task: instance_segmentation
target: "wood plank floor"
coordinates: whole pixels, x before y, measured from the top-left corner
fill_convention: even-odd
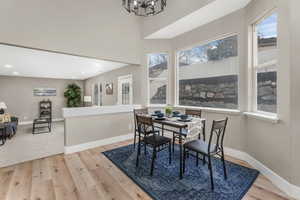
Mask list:
[[[152,199],[130,179],[115,166],[103,155],[100,152],[130,144],[133,141],[126,141],[73,154],[67,155],[57,155],[12,166],[0,169],[0,200],[103,200],[131,200],[135,199],[146,200]],[[260,175],[243,200],[286,200],[290,199],[282,192],[277,188],[264,176]],[[225,159],[245,166],[250,167],[247,163],[230,157]]]

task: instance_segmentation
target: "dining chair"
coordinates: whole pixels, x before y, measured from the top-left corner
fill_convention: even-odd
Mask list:
[[[153,122],[151,117],[140,115],[136,115],[138,130],[138,149],[136,161],[136,167],[138,167],[139,163],[139,157],[141,153],[141,144],[143,143],[145,147],[147,146],[151,147],[153,151],[152,155],[151,168],[150,174],[152,177],[153,173],[155,160],[157,156],[157,153],[167,148],[168,146],[169,150],[169,164],[171,164],[171,139],[167,137],[162,136],[158,134],[157,133],[154,128]],[[142,134],[144,134],[144,137],[142,137]],[[143,133],[147,133],[146,135]]]
[[[138,131],[137,120],[136,118],[138,114],[148,114],[148,108],[144,108],[140,109],[134,109],[133,113],[134,111],[134,149],[136,145],[136,139]]]
[[[214,120],[212,126],[209,141],[208,143],[202,140],[195,140],[188,142],[184,144],[184,149],[183,154],[184,152],[183,161],[183,174],[185,171],[186,165],[187,151],[191,151],[202,154],[204,156],[208,157],[208,167],[210,175],[211,187],[213,191],[214,189],[213,174],[212,167],[211,158],[217,155],[220,156],[223,164],[224,177],[227,179],[226,164],[225,165],[224,152],[223,142],[224,140],[225,132],[228,120],[227,116],[224,120],[217,120],[219,121]],[[213,141],[215,141],[214,145]]]
[[[201,118],[202,116],[202,111],[200,110],[190,109],[186,109],[185,112],[185,114],[192,117]],[[173,133],[173,142],[172,146],[173,152],[174,153],[176,139],[177,140],[179,141],[179,137],[180,137],[178,133],[174,132]],[[183,132],[186,132],[186,133],[182,139],[185,140],[186,136],[187,136],[187,131],[189,130],[183,130]],[[201,138],[200,133],[199,131],[198,139],[200,139]],[[203,132],[203,140],[205,140],[205,135]],[[198,160],[197,161],[198,163]]]

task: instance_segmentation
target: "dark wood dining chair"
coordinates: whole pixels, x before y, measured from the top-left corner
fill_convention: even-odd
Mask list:
[[[138,130],[138,149],[136,161],[136,167],[138,167],[139,163],[139,157],[141,153],[141,147],[142,143],[146,146],[147,146],[151,147],[153,151],[152,155],[151,168],[150,174],[152,177],[153,173],[155,160],[157,156],[157,152],[159,152],[167,148],[168,145],[169,151],[169,164],[171,164],[171,139],[167,137],[161,136],[155,131],[152,119],[151,117],[140,115],[136,115]],[[145,136],[144,133],[148,133]],[[143,133],[144,137],[141,137]]]
[[[144,108],[140,109],[134,109],[133,113],[134,111],[134,149],[136,145],[136,139],[138,131],[137,121],[136,116],[139,114],[144,114],[144,115],[148,114],[148,108]]]
[[[202,140],[195,140],[188,142],[184,144],[184,148],[183,169],[183,174],[185,171],[186,166],[187,151],[191,151],[202,154],[203,156],[208,157],[208,167],[210,175],[211,185],[212,190],[214,190],[213,174],[212,167],[211,158],[215,156],[220,156],[223,164],[224,176],[227,180],[226,163],[225,165],[224,152],[223,143],[225,134],[226,126],[227,126],[228,118],[225,118],[227,119],[215,121],[214,119],[212,126],[209,141],[208,143]],[[213,144],[213,141],[215,141],[215,144]]]
[[[202,116],[202,111],[200,110],[190,109],[186,109],[185,112],[185,114],[192,117],[201,118]],[[175,132],[173,132],[173,145],[172,150],[173,148],[173,152],[174,154],[175,143],[177,139],[179,142],[179,134]],[[187,135],[187,131],[189,130],[183,130],[183,132],[186,132],[186,133],[182,139],[184,140],[186,137]],[[198,139],[202,138],[201,137],[200,133],[199,131]],[[203,140],[205,140],[205,133],[203,133]],[[198,160],[197,161],[198,163]]]

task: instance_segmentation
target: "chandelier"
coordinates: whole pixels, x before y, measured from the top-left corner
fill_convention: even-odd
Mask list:
[[[166,1],[168,0],[122,0],[123,2],[123,6],[129,13],[133,12],[135,15],[140,16],[151,16],[156,15],[162,12],[164,9],[166,5]]]

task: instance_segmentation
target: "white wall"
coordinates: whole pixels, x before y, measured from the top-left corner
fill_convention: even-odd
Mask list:
[[[0,13],[1,35],[0,42],[26,46],[30,47],[69,53],[98,58],[136,64],[140,63],[140,50],[141,46],[139,18],[127,13],[123,7],[121,0],[91,0],[87,1],[73,0],[28,0],[24,1],[16,0],[1,0]]]
[[[171,24],[181,18],[201,8],[214,1],[216,0],[190,0],[186,1],[180,0],[173,0],[167,2],[167,6],[164,12],[163,12],[156,16],[144,18],[142,21],[142,31],[143,37],[145,37],[157,31],[166,26]]]

